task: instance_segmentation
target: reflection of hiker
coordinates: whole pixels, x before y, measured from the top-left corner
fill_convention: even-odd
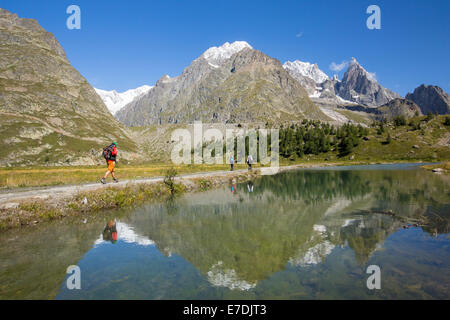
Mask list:
[[[103,240],[105,241],[109,241],[114,244],[117,242],[118,236],[117,232],[116,225],[115,221],[112,220],[108,222],[103,232]]]
[[[106,179],[110,172],[112,176],[115,183],[119,183],[115,176],[115,167],[117,156],[117,143],[113,142],[111,145],[103,150],[103,155],[107,162],[108,168],[108,169],[101,181],[102,184],[106,184]]]
[[[253,191],[254,185],[252,181],[251,180],[248,184],[248,189],[249,193],[252,193]]]
[[[252,155],[249,154],[247,158],[248,170],[252,170],[253,159]]]
[[[236,191],[236,180],[234,179],[232,179],[231,186],[231,192],[233,195]]]
[[[231,155],[230,160],[231,171],[234,171],[234,157],[235,156]]]

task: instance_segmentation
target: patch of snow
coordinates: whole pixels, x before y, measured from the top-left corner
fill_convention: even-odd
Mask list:
[[[316,90],[313,94],[309,95],[310,98],[320,98],[321,94],[321,92]]]
[[[346,219],[343,225],[342,226],[342,227],[346,227],[352,224],[357,220],[353,219]]]
[[[320,98],[321,94],[322,94],[323,88],[321,87],[315,87],[315,89],[314,93],[309,95],[310,98]],[[327,88],[325,91],[328,90]]]
[[[213,285],[219,287],[225,287],[234,290],[248,291],[256,286],[256,282],[252,284],[244,280],[239,279],[237,274],[236,274],[235,270],[231,269],[225,269],[223,266],[223,262],[219,261],[218,263],[212,266],[210,271],[207,272],[207,277],[209,282]]]
[[[295,266],[300,266],[304,267],[321,263],[326,256],[330,254],[335,247],[332,243],[327,240],[318,244],[308,249],[308,250],[303,257],[295,259],[290,258],[289,262]]]
[[[234,54],[239,52],[246,48],[254,49],[246,42],[244,41],[236,41],[231,44],[228,42],[219,47],[212,47],[205,51],[202,56],[209,62],[215,64],[222,62],[230,58]]]
[[[326,231],[326,227],[323,225],[314,225],[313,227],[314,231],[321,233],[325,233]]]
[[[346,104],[357,104],[357,103],[347,100],[346,100],[341,97],[337,95],[336,98],[337,96],[338,100]]]

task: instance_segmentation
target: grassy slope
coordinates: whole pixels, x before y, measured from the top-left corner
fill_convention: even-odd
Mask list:
[[[445,117],[439,116],[428,122],[422,121],[422,126],[423,130],[412,130],[410,126],[395,127],[392,125],[386,126],[386,132],[382,135],[378,135],[375,128],[370,130],[369,141],[363,141],[355,150],[355,160],[381,160],[385,161],[392,160],[402,160],[413,161],[417,160],[434,161],[450,160],[450,150],[449,145],[445,142],[450,135],[450,127],[443,124]],[[393,140],[388,144],[384,144],[388,133]],[[426,117],[417,117],[416,119],[424,120]]]
[[[311,162],[330,161],[345,161],[351,163],[350,156],[354,157],[353,161],[373,163],[382,162],[400,162],[430,161],[430,162],[447,161],[450,159],[450,148],[448,144],[450,140],[450,127],[443,124],[446,116],[441,116],[435,117],[429,122],[425,121],[425,116],[413,118],[416,121],[422,121],[422,130],[413,130],[409,125],[396,127],[392,124],[385,125],[385,133],[379,135],[376,128],[369,128],[368,142],[361,139],[360,144],[356,147],[351,154],[345,157],[339,157],[336,151],[317,155],[306,155],[302,158],[281,161],[283,162],[295,163],[307,161]],[[388,133],[392,139],[390,143],[386,144]]]

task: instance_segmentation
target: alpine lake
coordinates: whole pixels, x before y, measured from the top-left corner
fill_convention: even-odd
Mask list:
[[[450,177],[429,172],[414,164],[333,167],[288,171],[241,184],[230,183],[209,191],[186,194],[170,200],[149,204],[136,209],[107,212],[85,223],[75,218],[0,233],[0,299],[383,299],[450,299],[450,240],[448,231],[450,216]],[[67,268],[72,265],[79,266],[81,289],[69,289]],[[369,266],[379,266],[380,288],[368,288]]]

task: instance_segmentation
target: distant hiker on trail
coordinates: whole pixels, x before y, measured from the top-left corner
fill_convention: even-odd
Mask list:
[[[115,167],[117,156],[118,151],[117,150],[117,143],[113,142],[111,145],[103,150],[103,155],[107,162],[108,168],[108,169],[101,181],[102,184],[106,184],[106,180],[107,176],[108,176],[110,172],[112,176],[115,183],[119,183],[115,176]]]
[[[234,157],[235,156],[231,155],[230,160],[231,171],[234,171]]]
[[[253,159],[252,155],[249,154],[247,158],[248,170],[252,170]]]

